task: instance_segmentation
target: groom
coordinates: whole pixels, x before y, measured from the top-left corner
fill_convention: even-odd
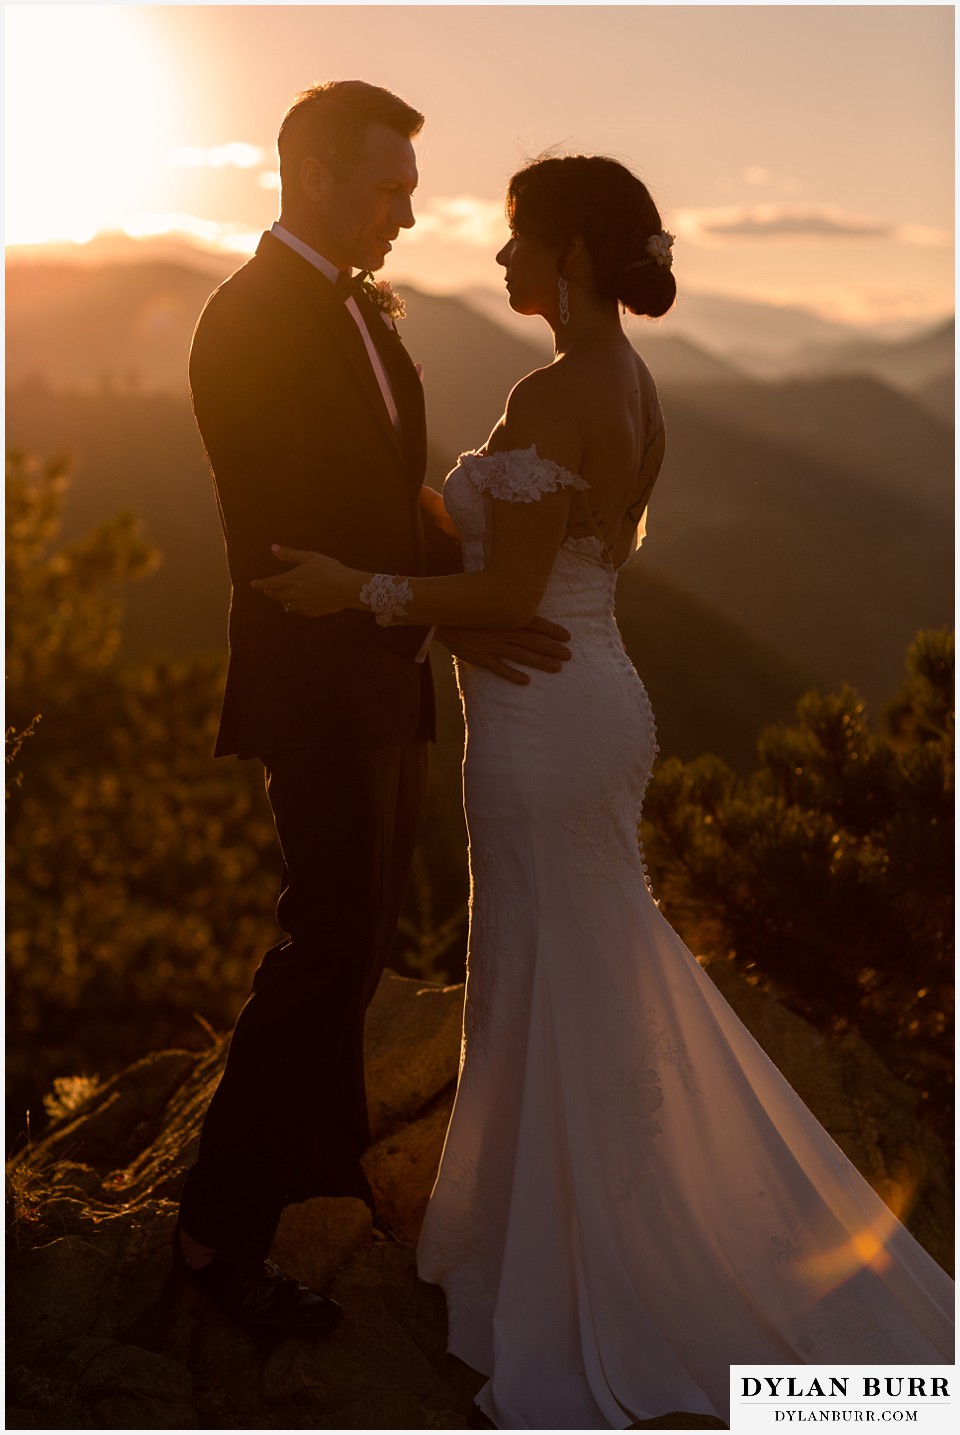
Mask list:
[[[271,544],[322,551],[358,568],[407,574],[457,571],[460,551],[435,493],[423,487],[427,437],[421,382],[389,319],[351,272],[379,270],[400,230],[413,226],[412,196],[418,179],[414,146],[424,117],[390,93],[359,80],[315,86],[297,98],[279,128],[281,215],[250,260],[209,298],[194,335],[189,369],[194,410],[214,476],[232,584],[229,666],[216,754],[261,760],[283,858],[278,923],[287,936],[264,956],[234,1031],[226,1067],[205,1119],[197,1162],[187,1174],[174,1243],[176,1265],[227,1312],[245,1324],[303,1331],[325,1331],[338,1321],[339,1306],[281,1272],[267,1258],[284,1205],[319,1195],[373,1198],[359,1160],[369,1140],[363,1068],[363,1020],[396,934],[403,893],[424,810],[427,742],[433,738],[434,702],[425,629],[377,626],[373,616],[351,611],[313,620],[285,610],[251,587],[252,580],[280,571]],[[524,634],[441,631],[438,636],[461,657],[520,683],[528,680],[505,659],[554,672],[566,656],[564,631],[537,619]]]

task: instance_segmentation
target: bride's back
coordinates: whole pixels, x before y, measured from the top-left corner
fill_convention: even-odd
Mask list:
[[[646,186],[622,164],[606,156],[547,156],[531,163],[511,178],[505,207],[512,237],[496,257],[503,266],[511,306],[516,312],[544,317],[553,331],[558,354],[553,363],[526,376],[510,394],[505,415],[488,441],[488,450],[535,446],[539,455],[580,476],[588,486],[571,493],[566,536],[598,541],[605,561],[617,567],[630,555],[664,456],[663,420],[653,379],[621,328],[619,310],[656,318],[667,313],[677,295],[672,270],[673,236],[664,231],[658,210]]]
[[[644,362],[624,337],[623,344],[597,346],[596,352],[584,351],[558,359],[556,370],[566,369],[563,386],[571,414],[584,436],[580,474],[590,487],[575,494],[571,504],[569,530],[571,537],[599,537],[609,563],[618,568],[635,548],[637,530],[650,499],[664,457],[665,441],[663,418],[654,381]]]

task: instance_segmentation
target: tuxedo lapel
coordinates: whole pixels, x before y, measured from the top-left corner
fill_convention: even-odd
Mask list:
[[[342,298],[321,274],[320,279],[328,292],[322,294],[319,313],[322,322],[336,339],[340,352],[348,364],[371,407],[380,428],[397,456],[405,461],[402,443],[388,411],[381,389],[360,331],[353,317],[348,311]]]
[[[387,375],[400,417],[400,440],[409,470],[418,483],[421,481],[426,459],[426,426],[422,384],[415,366],[407,353],[394,326],[385,322],[381,313],[372,303],[361,297],[357,303]]]
[[[284,284],[297,293],[298,300],[317,325],[316,341],[318,348],[332,346],[353,377],[370,410],[374,422],[396,460],[406,467],[407,456],[390,416],[367,350],[356,322],[326,276],[269,232],[262,236],[256,256],[281,275]],[[309,345],[309,333],[301,339]]]

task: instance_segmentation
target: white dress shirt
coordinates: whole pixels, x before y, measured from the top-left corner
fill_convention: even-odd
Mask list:
[[[356,323],[368,354],[389,415],[395,428],[399,431],[400,426],[398,409],[386,374],[375,346],[353,296],[348,296],[345,307]],[[318,252],[283,227],[277,222],[273,222],[270,233],[318,269],[335,285],[339,271],[337,267]],[[436,629],[432,626],[414,660],[419,663],[424,662]]]
[[[389,382],[378,353],[355,300],[351,294],[346,300],[345,307],[355,322],[361,335],[392,423],[399,432],[399,414]],[[327,259],[275,221],[270,231],[273,235],[318,269],[335,285],[340,270]]]

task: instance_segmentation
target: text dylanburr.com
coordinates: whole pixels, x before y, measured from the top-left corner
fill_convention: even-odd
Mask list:
[[[886,1365],[820,1366],[737,1366],[730,1367],[731,1412],[729,1429],[737,1435],[759,1432],[811,1431],[812,1427],[866,1426],[899,1426],[927,1434],[956,1430],[958,1414],[952,1407],[955,1366],[896,1366]]]

